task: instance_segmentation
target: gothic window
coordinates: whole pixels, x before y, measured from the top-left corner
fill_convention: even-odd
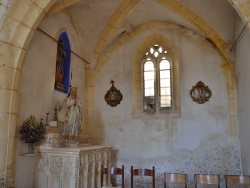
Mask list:
[[[159,45],[156,44],[150,48],[145,54],[143,62],[143,108],[144,112],[160,112],[167,111],[171,110],[172,106],[172,88],[171,65],[171,60],[166,49]]]

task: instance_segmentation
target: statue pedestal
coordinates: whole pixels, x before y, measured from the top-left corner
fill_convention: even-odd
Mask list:
[[[55,121],[51,121],[50,124],[50,128],[49,126],[48,132],[45,136],[43,140],[40,142],[40,146],[45,147],[65,147],[65,146],[63,143],[64,142],[62,136],[63,130],[64,130],[62,122]],[[80,134],[79,137],[78,144],[74,144],[68,145],[66,147],[82,147],[88,146],[92,145],[90,144],[91,142],[89,136],[85,134]],[[51,126],[52,125],[54,126]]]
[[[48,133],[45,137],[40,144],[40,146],[45,147],[50,147],[48,148],[54,147],[58,148],[63,147],[65,147],[64,144],[63,143],[63,139],[59,133]],[[72,147],[82,147],[89,146],[91,145],[89,141],[89,137],[86,135],[81,135],[79,138],[79,142],[76,146],[76,144],[72,144]],[[70,147],[69,145],[67,146],[66,147]]]
[[[37,147],[37,153],[38,161],[36,165],[35,174],[35,182],[34,187],[39,188],[95,188],[100,187],[100,177],[101,165],[109,166],[111,161],[111,151],[112,147],[106,146],[102,146],[95,145],[91,146],[71,148],[61,148]]]

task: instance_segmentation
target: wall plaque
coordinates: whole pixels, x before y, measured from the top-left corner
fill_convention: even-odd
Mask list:
[[[202,104],[209,100],[209,99],[212,95],[212,92],[211,91],[203,82],[199,81],[195,86],[194,85],[190,91],[190,95],[193,100],[194,101],[198,103],[198,104]]]
[[[107,92],[104,98],[108,105],[111,105],[109,106],[114,107],[118,105],[123,98],[123,96],[120,91],[121,90],[117,90],[115,86],[114,88],[114,82],[115,81],[111,80],[112,87]]]

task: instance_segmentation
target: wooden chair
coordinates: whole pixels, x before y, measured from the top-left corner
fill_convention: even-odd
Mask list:
[[[133,188],[134,181],[132,180],[134,180],[134,176],[152,176],[152,188],[155,188],[155,168],[153,165],[152,169],[148,169],[144,168],[133,169],[133,166],[131,166],[131,188]]]
[[[164,173],[164,188],[167,188],[168,185],[174,184],[178,184],[183,185],[183,187],[187,188],[187,174],[175,173]]]
[[[194,182],[195,188],[197,188],[197,185],[217,185],[218,187],[219,188],[220,188],[220,176],[216,174],[194,174]]]
[[[104,181],[104,175],[108,175],[110,179],[110,175],[118,175],[122,176],[122,185],[121,183],[122,188],[124,188],[124,165],[122,165],[122,168],[113,167],[105,168],[104,167],[102,164],[101,169],[101,187],[103,187]]]
[[[226,188],[228,188],[228,186],[233,185],[239,187],[237,186],[242,186],[246,187],[250,186],[250,176],[242,175],[226,175],[224,176],[225,180],[225,184]]]

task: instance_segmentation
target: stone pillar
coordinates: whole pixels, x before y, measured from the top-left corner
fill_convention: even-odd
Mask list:
[[[45,14],[43,10],[46,6],[48,8],[54,3],[50,0],[39,1],[38,0],[28,1],[21,1],[16,0],[12,1],[1,1],[0,6],[0,58],[0,151],[0,187],[14,187],[14,175],[15,137],[16,128],[18,116],[19,94],[19,84],[22,61],[26,52],[27,47],[37,25]]]
[[[1,97],[0,104],[0,150],[1,148],[0,156],[0,187],[4,187],[13,186],[14,182],[14,156],[15,152],[14,149],[16,125],[18,116],[18,107],[19,93],[17,85],[18,85],[17,80],[21,79],[20,78],[20,70],[7,64],[2,64],[0,67],[0,99]]]

